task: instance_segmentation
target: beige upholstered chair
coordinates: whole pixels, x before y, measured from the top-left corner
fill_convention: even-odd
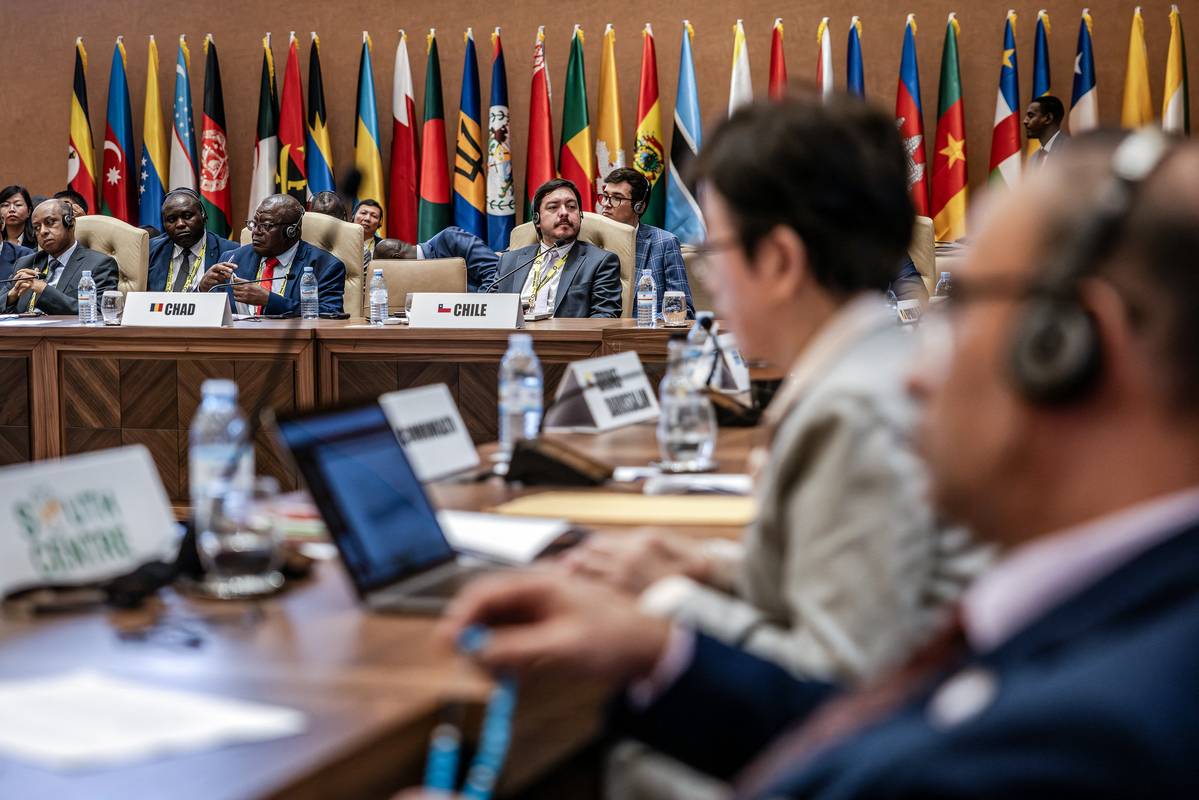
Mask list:
[[[343,301],[344,311],[352,317],[361,317],[363,313],[363,268],[362,264],[363,242],[363,228],[356,223],[344,222],[328,215],[317,213],[306,213],[303,218],[301,237],[303,241],[332,253],[346,266],[346,280]],[[241,232],[241,244],[251,243],[250,231],[244,227]]]
[[[696,311],[714,310],[713,299],[701,277],[704,257],[693,244],[680,244],[681,253],[686,270],[693,303]]]
[[[467,291],[467,281],[466,262],[461,258],[409,260],[376,259],[371,262],[371,269],[382,269],[388,291],[389,313],[394,314],[405,309],[405,301],[408,293],[439,292],[461,293]],[[369,310],[369,297],[362,303]]]
[[[146,290],[148,274],[149,234],[144,230],[112,217],[97,215],[78,216],[75,225],[75,236],[79,243],[85,247],[113,257],[119,268],[118,289],[123,293]]]
[[[609,219],[599,214],[584,212],[579,238],[616,254],[621,264],[622,306],[622,316],[629,317],[632,313],[632,297],[636,260],[636,237],[635,228]],[[534,244],[537,240],[537,232],[530,221],[518,226],[511,232],[509,248],[514,249]]]
[[[930,217],[917,216],[913,230],[912,239],[908,249],[909,255],[923,279],[929,294],[933,293],[937,277],[937,272],[933,221]]]

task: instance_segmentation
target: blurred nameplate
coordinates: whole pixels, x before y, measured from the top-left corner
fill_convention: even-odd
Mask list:
[[[715,342],[711,336],[706,339],[701,356],[692,363],[689,373],[693,381],[700,386],[707,385],[714,389],[725,392],[747,392],[750,388],[750,375],[748,366],[740,354],[734,333],[718,333]]]
[[[593,432],[608,431],[628,425],[658,419],[659,409],[654,389],[650,384],[636,352],[627,351],[618,354],[572,362],[558,388],[554,401],[545,417],[545,427]]]
[[[219,327],[232,325],[232,318],[227,292],[201,292],[174,293],[168,292],[130,292],[126,297],[124,311],[121,322],[122,326],[163,327]]]
[[[110,579],[130,572],[145,562],[174,558],[175,524],[167,497],[149,452],[144,446],[137,445],[49,461],[0,468],[0,545],[0,597],[16,590],[46,585],[79,585]]]
[[[412,302],[408,317],[410,327],[415,328],[502,329],[523,328],[524,321],[523,310],[519,294],[467,293],[411,293]]]
[[[440,479],[478,466],[479,457],[450,392],[445,383],[386,393],[379,398],[379,403],[413,467],[414,473],[423,482]]]

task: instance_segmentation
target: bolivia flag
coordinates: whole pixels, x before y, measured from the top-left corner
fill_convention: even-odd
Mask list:
[[[282,193],[290,195],[303,204],[308,197],[305,155],[306,134],[303,104],[303,92],[298,61],[298,47],[294,31],[289,34],[289,45],[281,96],[279,131],[279,176]]]
[[[942,57],[932,185],[932,211],[936,241],[956,241],[965,235],[967,191],[967,173],[964,113],[958,57],[957,39],[960,28],[955,14],[951,12],[948,19]]]
[[[140,165],[139,198],[139,225],[151,225],[161,230],[161,206],[165,193],[165,170],[168,164],[166,139],[162,121],[158,83],[159,59],[155,38],[152,34],[149,38],[149,47],[143,130],[143,151]]]
[[[1004,30],[999,82],[990,158],[990,181],[1011,186],[1015,184],[1020,174],[1020,116],[1023,110],[1020,106],[1017,52],[1015,38],[1016,13],[1009,11]]]
[[[426,241],[450,225],[451,219],[444,117],[439,56],[434,29],[430,29],[427,39],[427,58],[424,100],[424,119],[422,135],[424,145],[421,164],[418,236],[419,241]]]
[[[929,217],[929,207],[922,107],[915,39],[917,30],[914,15],[909,14],[906,23],[897,90],[895,111],[896,123],[903,141],[907,162],[909,192],[917,215]]]
[[[89,116],[86,82],[87,56],[81,37],[77,37],[75,45],[76,49],[71,107],[67,173],[68,187],[80,193],[86,201],[89,211],[96,208],[96,198],[94,174],[95,164],[92,135]]]
[[[1171,31],[1168,52],[1163,100],[1162,127],[1167,132],[1181,134],[1189,134],[1190,130],[1188,83],[1185,48],[1181,18],[1178,7],[1173,5],[1169,17]]]
[[[231,230],[232,205],[225,116],[222,84],[216,46],[209,34],[204,45],[206,59],[200,157],[200,191],[207,218],[206,229],[221,237],[227,237]]]
[[[305,164],[309,196],[324,191],[335,191],[335,186],[332,165],[332,152],[327,123],[327,113],[323,88],[323,79],[319,52],[320,42],[316,33],[312,31],[310,45],[308,89],[308,103],[306,127]]]
[[[633,167],[645,177],[650,184],[649,202],[641,218],[648,225],[662,227],[665,223],[665,183],[662,179],[666,168],[666,160],[660,116],[659,96],[655,44],[651,26],[647,23],[643,31],[643,46]]]
[[[565,82],[561,144],[559,152],[558,170],[561,177],[574,183],[581,196],[581,211],[594,211],[594,161],[588,113],[583,52],[583,31],[579,25],[574,25]]]
[[[482,238],[486,236],[484,208],[486,191],[485,184],[485,162],[481,124],[480,91],[476,50],[472,29],[468,28],[465,35],[465,51],[461,90],[453,181],[453,208],[454,224]]]
[[[406,31],[400,30],[400,38],[397,45],[393,75],[392,111],[393,117],[393,136],[391,146],[389,208],[388,228],[393,236],[411,244],[417,241],[417,205],[418,163],[415,127],[415,113],[414,90],[407,48]]]
[[[783,24],[781,18],[777,18],[773,23],[769,67],[769,73],[768,94],[771,99],[777,100],[782,98],[786,89],[787,77],[783,44]]]
[[[126,76],[126,53],[122,37],[118,35],[114,49],[108,91],[106,132],[103,155],[101,213],[129,222],[135,215],[135,202],[127,157],[133,152],[131,107]]]
[[[364,30],[358,82],[355,139],[355,165],[361,176],[357,196],[357,200],[372,199],[379,203],[383,213],[381,226],[377,233],[381,237],[386,237],[386,210],[379,141],[378,122],[371,58],[371,41],[368,33]]]
[[[536,37],[533,58],[533,69],[530,96],[526,174],[524,220],[530,220],[533,212],[532,203],[535,192],[543,183],[554,178],[552,119],[550,109],[550,85],[544,50],[544,26],[540,26]]]

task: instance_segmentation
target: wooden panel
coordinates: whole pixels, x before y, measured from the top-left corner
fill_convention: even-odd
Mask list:
[[[122,444],[121,432],[118,428],[104,429],[66,428],[64,432],[64,449],[67,456],[97,450],[118,447]]]
[[[274,477],[279,482],[280,488],[284,491],[290,491],[298,486],[297,474],[292,470],[289,456],[280,453],[272,434],[268,431],[260,431],[255,440],[255,456],[256,474]]]
[[[172,498],[181,497],[179,444],[178,433],[175,429],[161,430],[124,428],[120,432],[122,445],[142,444],[149,450],[168,494]]]
[[[232,360],[188,358],[176,361],[178,410],[177,417],[179,426],[184,429],[189,428],[191,421],[200,402],[202,383],[208,379],[235,379],[235,368]]]
[[[174,430],[179,426],[176,361],[163,359],[122,359],[120,363],[120,418],[122,428],[165,430]]]
[[[458,405],[466,426],[476,444],[496,440],[498,436],[498,364],[464,364],[459,367],[458,394]]]
[[[401,388],[396,361],[377,360],[339,359],[337,365],[337,403],[351,403],[376,398],[381,394]]]
[[[262,360],[239,360],[234,362],[236,379],[239,391],[239,404],[248,415],[256,408],[273,408],[280,412],[291,412],[296,406],[295,396],[296,392],[294,362],[288,358],[284,369],[277,362]]]
[[[29,427],[11,426],[0,426],[0,466],[27,462],[30,458],[31,452],[30,431]]]
[[[117,358],[93,357],[71,354],[62,357],[61,399],[64,416],[64,427],[91,429],[117,428],[120,424],[119,381],[119,362]]]
[[[447,385],[454,399],[458,401],[458,390],[459,370],[456,364],[412,362],[397,362],[395,366],[398,378],[397,383],[397,388],[404,389],[443,383]]]
[[[18,426],[27,427],[29,423],[29,358],[18,356],[0,358],[0,386],[3,390],[0,394],[0,426]]]

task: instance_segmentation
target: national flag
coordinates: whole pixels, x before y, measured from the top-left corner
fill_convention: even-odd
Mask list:
[[[897,88],[895,111],[896,124],[903,141],[906,159],[908,188],[917,215],[929,217],[929,196],[926,166],[923,117],[916,46],[917,27],[914,14],[909,14],[906,21]]]
[[[1071,107],[1069,114],[1069,128],[1071,133],[1075,135],[1098,126],[1098,102],[1097,79],[1094,64],[1092,34],[1093,23],[1088,9],[1084,9],[1081,16],[1073,79]]]
[[[1187,71],[1185,47],[1181,17],[1177,5],[1172,5],[1169,17],[1171,32],[1168,51],[1163,99],[1162,126],[1166,132],[1189,135],[1190,127],[1188,75]]]
[[[252,166],[248,213],[251,218],[264,198],[276,193],[278,185],[278,127],[279,117],[273,56],[271,48],[271,36],[268,32],[262,39],[263,53],[256,133],[256,142]]]
[[[103,152],[101,213],[129,223],[136,215],[136,201],[130,176],[128,157],[133,153],[132,116],[128,87],[126,66],[127,58],[122,36],[118,36],[114,48],[108,91],[106,132]]]
[[[227,237],[232,229],[232,202],[223,91],[218,57],[215,43],[210,33],[205,39],[204,48],[206,58],[200,155],[200,188],[201,200],[207,216],[206,229],[221,237]]]
[[[633,167],[645,177],[651,186],[647,206],[641,218],[648,225],[662,227],[665,222],[665,183],[663,179],[666,167],[665,152],[660,116],[659,94],[655,44],[651,26],[647,23],[643,31],[643,45]]]
[[[381,237],[386,237],[386,210],[376,101],[371,60],[372,45],[368,32],[364,31],[356,96],[356,124],[354,141],[355,155],[355,166],[361,177],[357,193],[357,200],[371,199],[379,203],[381,210],[381,224],[377,234]]]
[[[289,35],[288,55],[286,63],[280,102],[279,137],[279,171],[280,191],[304,203],[308,197],[305,152],[307,133],[303,105],[303,93],[298,60],[298,45],[293,30]]]
[[[417,241],[418,214],[417,205],[419,172],[414,89],[408,53],[406,32],[401,29],[395,57],[392,100],[393,130],[390,157],[390,180],[388,229],[393,236],[411,244]]]
[[[581,196],[581,211],[594,211],[595,163],[589,121],[583,51],[584,38],[582,28],[575,24],[572,35],[565,82],[563,112],[558,168],[559,175],[575,184]]]
[[[161,229],[161,206],[165,193],[165,177],[169,165],[165,131],[163,125],[158,84],[159,61],[156,38],[152,34],[149,38],[147,76],[143,126],[143,148],[139,171],[139,225],[149,225]]]
[[[696,200],[696,186],[689,179],[690,165],[697,155],[702,142],[701,117],[692,51],[693,29],[688,21],[684,20],[677,87],[667,189],[666,214],[667,229],[685,243],[698,244],[706,238],[706,230],[701,211]]]
[[[752,82],[748,54],[748,47],[742,20],[738,19],[733,27],[734,37],[728,111],[730,117],[739,106],[750,104],[753,100]]]
[[[960,27],[955,14],[950,12],[948,19],[942,57],[932,184],[932,211],[936,241],[955,241],[965,236],[966,208],[968,191],[964,111],[958,53],[958,39]]]
[[[777,100],[782,98],[786,90],[787,76],[783,43],[783,24],[781,18],[776,18],[772,27],[772,31],[768,82],[768,96],[772,99]]]
[[[596,140],[595,144],[597,168],[596,183],[597,191],[602,185],[607,175],[615,169],[626,165],[626,155],[623,147],[622,128],[622,118],[619,99],[615,52],[615,33],[612,25],[608,24],[605,29],[601,51],[600,86],[598,102]]]
[[[860,97],[864,97],[865,93],[864,84],[864,71],[861,46],[862,25],[859,16],[853,16],[850,23],[847,44],[846,83],[847,91]]]
[[[530,220],[533,212],[533,197],[538,187],[556,176],[553,154],[553,140],[551,110],[551,89],[544,49],[544,26],[539,26],[535,41],[530,96],[526,172],[524,221]]]
[[[1013,186],[1019,178],[1021,164],[1020,117],[1023,111],[1020,105],[1017,51],[1015,36],[1016,15],[1014,11],[1009,11],[1005,22],[995,117],[992,136],[989,181]]]
[[[96,199],[95,182],[95,161],[86,86],[87,55],[81,37],[77,37],[75,44],[75,57],[67,165],[67,180],[68,188],[75,190],[87,200],[89,209],[95,208]]]
[[[1141,8],[1137,6],[1134,11],[1130,34],[1121,119],[1122,127],[1135,129],[1152,123],[1154,119],[1148,70],[1148,59]]]
[[[1032,93],[1031,98],[1033,100],[1051,93],[1051,78],[1048,39],[1050,32],[1050,20],[1047,12],[1042,9],[1038,13],[1035,35],[1034,59]],[[1026,148],[1026,152],[1030,155],[1040,148],[1039,140],[1032,138],[1028,138]]]
[[[169,189],[186,188],[195,190],[197,176],[196,165],[198,161],[197,154],[189,72],[190,64],[190,54],[185,35],[180,35],[178,47],[173,107],[173,132],[171,143]]]
[[[490,248],[499,251],[507,248],[514,225],[516,205],[512,167],[510,132],[510,117],[505,63],[499,26],[492,33],[493,54],[488,133],[487,217],[488,241]]]
[[[418,240],[425,241],[451,224],[451,213],[445,126],[439,54],[434,29],[430,29],[427,39],[427,59],[424,98],[423,147],[420,178],[420,195],[418,217]]]
[[[816,37],[818,45],[818,51],[816,75],[816,86],[823,97],[829,97],[834,91],[834,81],[829,24],[829,17],[824,17],[819,24]]]
[[[486,232],[484,208],[486,193],[484,144],[481,123],[481,102],[476,49],[472,29],[468,28],[465,35],[465,50],[453,174],[453,208],[454,224],[482,238]]]
[[[308,102],[306,126],[305,165],[309,196],[325,191],[335,191],[331,142],[329,135],[321,65],[319,52],[320,42],[317,32],[311,32],[310,53],[308,67]]]

